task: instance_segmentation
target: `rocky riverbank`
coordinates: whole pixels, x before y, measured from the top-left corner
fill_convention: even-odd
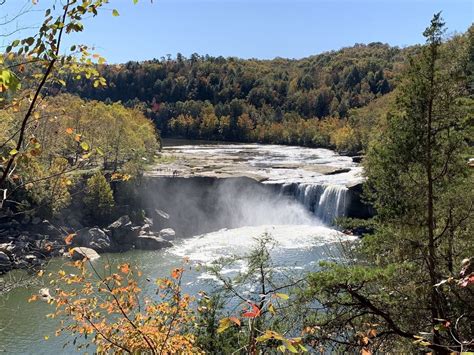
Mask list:
[[[177,236],[172,228],[157,228],[164,225],[169,217],[165,212],[157,210],[154,217],[145,217],[141,223],[134,223],[128,215],[123,215],[105,228],[100,228],[96,226],[82,228],[77,231],[68,226],[56,225],[47,220],[25,218],[19,221],[11,216],[0,216],[0,274],[16,269],[27,269],[34,270],[40,267],[49,259],[53,257],[68,257],[78,258],[98,254],[120,252],[132,249],[157,250],[172,246],[172,240]],[[155,223],[158,218],[159,223]]]

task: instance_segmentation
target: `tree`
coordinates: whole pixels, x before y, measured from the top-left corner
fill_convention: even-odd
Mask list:
[[[112,190],[109,184],[101,172],[97,172],[91,177],[87,181],[86,196],[85,194],[84,201],[85,205],[91,216],[95,219],[100,221],[105,218],[109,217],[115,204]]]
[[[440,14],[436,14],[424,34],[427,40],[419,55],[411,59],[404,79],[399,89],[394,110],[387,116],[387,128],[370,147],[366,161],[367,195],[376,209],[377,231],[364,239],[357,256],[361,262],[349,266],[325,264],[324,272],[311,276],[312,293],[327,309],[327,313],[315,317],[314,324],[325,323],[327,327],[314,338],[354,348],[372,348],[382,350],[412,350],[420,346],[428,347],[437,353],[472,349],[473,330],[467,319],[472,319],[474,307],[469,283],[446,283],[445,280],[455,280],[462,260],[474,254],[472,241],[474,200],[472,187],[473,177],[465,160],[468,122],[466,108],[461,102],[466,93],[466,74],[459,59],[442,41],[444,26]],[[339,340],[330,335],[337,330],[341,331]]]

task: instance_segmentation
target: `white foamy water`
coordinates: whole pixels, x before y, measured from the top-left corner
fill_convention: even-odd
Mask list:
[[[239,172],[251,171],[267,179],[264,183],[287,183],[291,182],[319,184],[337,184],[344,185],[357,183],[363,181],[362,168],[349,157],[340,155],[330,149],[274,145],[248,144],[201,144],[199,145],[182,145],[165,147],[165,151],[175,155],[198,159],[202,161],[210,161],[217,160],[221,163],[231,163],[234,171]],[[350,171],[334,175],[325,175],[312,170],[310,166],[326,166],[344,169],[350,169]]]
[[[255,244],[255,239],[266,233],[270,235],[276,241],[276,245],[273,251],[277,255],[285,250],[288,256],[290,251],[296,252],[297,254],[308,253],[310,249],[334,243],[338,243],[356,240],[355,237],[346,235],[337,231],[324,226],[306,225],[264,225],[258,226],[243,227],[234,229],[227,229],[205,234],[184,240],[167,252],[182,257],[187,257],[193,261],[207,264],[221,257],[229,257],[235,255],[243,255],[248,252]]]

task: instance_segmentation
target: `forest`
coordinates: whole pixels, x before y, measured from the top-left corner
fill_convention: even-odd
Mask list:
[[[367,143],[357,136],[349,122],[353,110],[367,105],[390,93],[396,88],[400,73],[409,54],[417,51],[417,46],[402,49],[381,43],[371,43],[367,45],[361,44],[299,60],[277,59],[263,61],[193,55],[188,59],[178,53],[175,59],[170,57],[141,62],[132,62],[116,65],[102,65],[97,69],[107,82],[107,86],[95,89],[88,84],[86,79],[76,80],[72,76],[68,81],[67,90],[86,98],[112,102],[121,101],[125,106],[132,107],[139,105],[154,122],[164,137],[175,137],[288,144],[318,147],[331,147],[343,152],[356,153]]]
[[[48,8],[36,35],[12,41],[0,59],[0,295],[2,302],[0,341],[15,336],[31,353],[40,343],[10,323],[25,314],[32,329],[54,327],[44,338],[50,352],[68,351],[107,353],[193,354],[344,353],[396,353],[471,354],[474,350],[474,164],[474,25],[462,33],[448,36],[442,14],[436,12],[422,34],[425,43],[400,49],[381,43],[360,44],[302,59],[259,60],[191,55],[109,65],[88,46],[74,45],[63,55],[63,36],[82,33],[84,20],[107,11],[108,1],[68,0],[60,6]],[[290,223],[282,239],[266,231],[257,237],[238,241],[235,232],[247,233],[252,224],[177,238],[174,230],[165,225],[175,218],[157,207],[157,201],[180,201],[173,211],[185,210],[194,195],[204,203],[197,191],[205,186],[202,195],[222,194],[226,206],[239,216],[238,196],[262,203],[257,189],[218,189],[219,175],[179,176],[177,159],[161,150],[163,137],[223,141],[279,144],[303,155],[303,147],[330,148],[336,151],[316,150],[320,160],[311,160],[311,178],[322,178],[309,188],[307,181],[293,181],[290,174],[303,168],[294,162],[263,166],[262,170],[276,170],[283,182],[264,191],[275,194],[265,212],[283,211],[311,217],[310,221]],[[346,196],[357,196],[371,214],[365,218],[350,218],[343,213],[330,222],[315,221],[316,208],[337,209]],[[198,218],[216,218],[222,204],[199,209]],[[303,228],[310,228],[320,245],[305,244],[309,239],[293,238]],[[268,181],[233,175],[230,180],[262,187]],[[300,205],[283,193],[284,188],[298,190],[305,187]],[[346,165],[325,172],[315,169],[330,163]],[[210,263],[195,258],[208,255],[210,249],[215,257]],[[278,259],[292,253],[297,256],[278,265]],[[48,319],[34,319],[28,312],[45,315]],[[0,350],[15,353],[15,349],[0,344]],[[245,208],[256,214],[258,209],[249,203]],[[237,155],[234,165],[248,157]],[[275,149],[272,159],[284,153]],[[224,242],[211,238],[226,235]],[[305,267],[296,266],[307,257]],[[154,189],[154,183],[169,189]],[[187,215],[179,222],[190,223]]]

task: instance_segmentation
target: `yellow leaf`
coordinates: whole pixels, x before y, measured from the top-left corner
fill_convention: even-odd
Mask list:
[[[288,300],[289,298],[290,297],[286,294],[280,293],[276,293],[275,296],[284,300]]]
[[[221,333],[223,332],[231,326],[232,324],[231,320],[228,318],[224,318],[220,320],[219,321],[219,326],[217,330],[217,333]]]

